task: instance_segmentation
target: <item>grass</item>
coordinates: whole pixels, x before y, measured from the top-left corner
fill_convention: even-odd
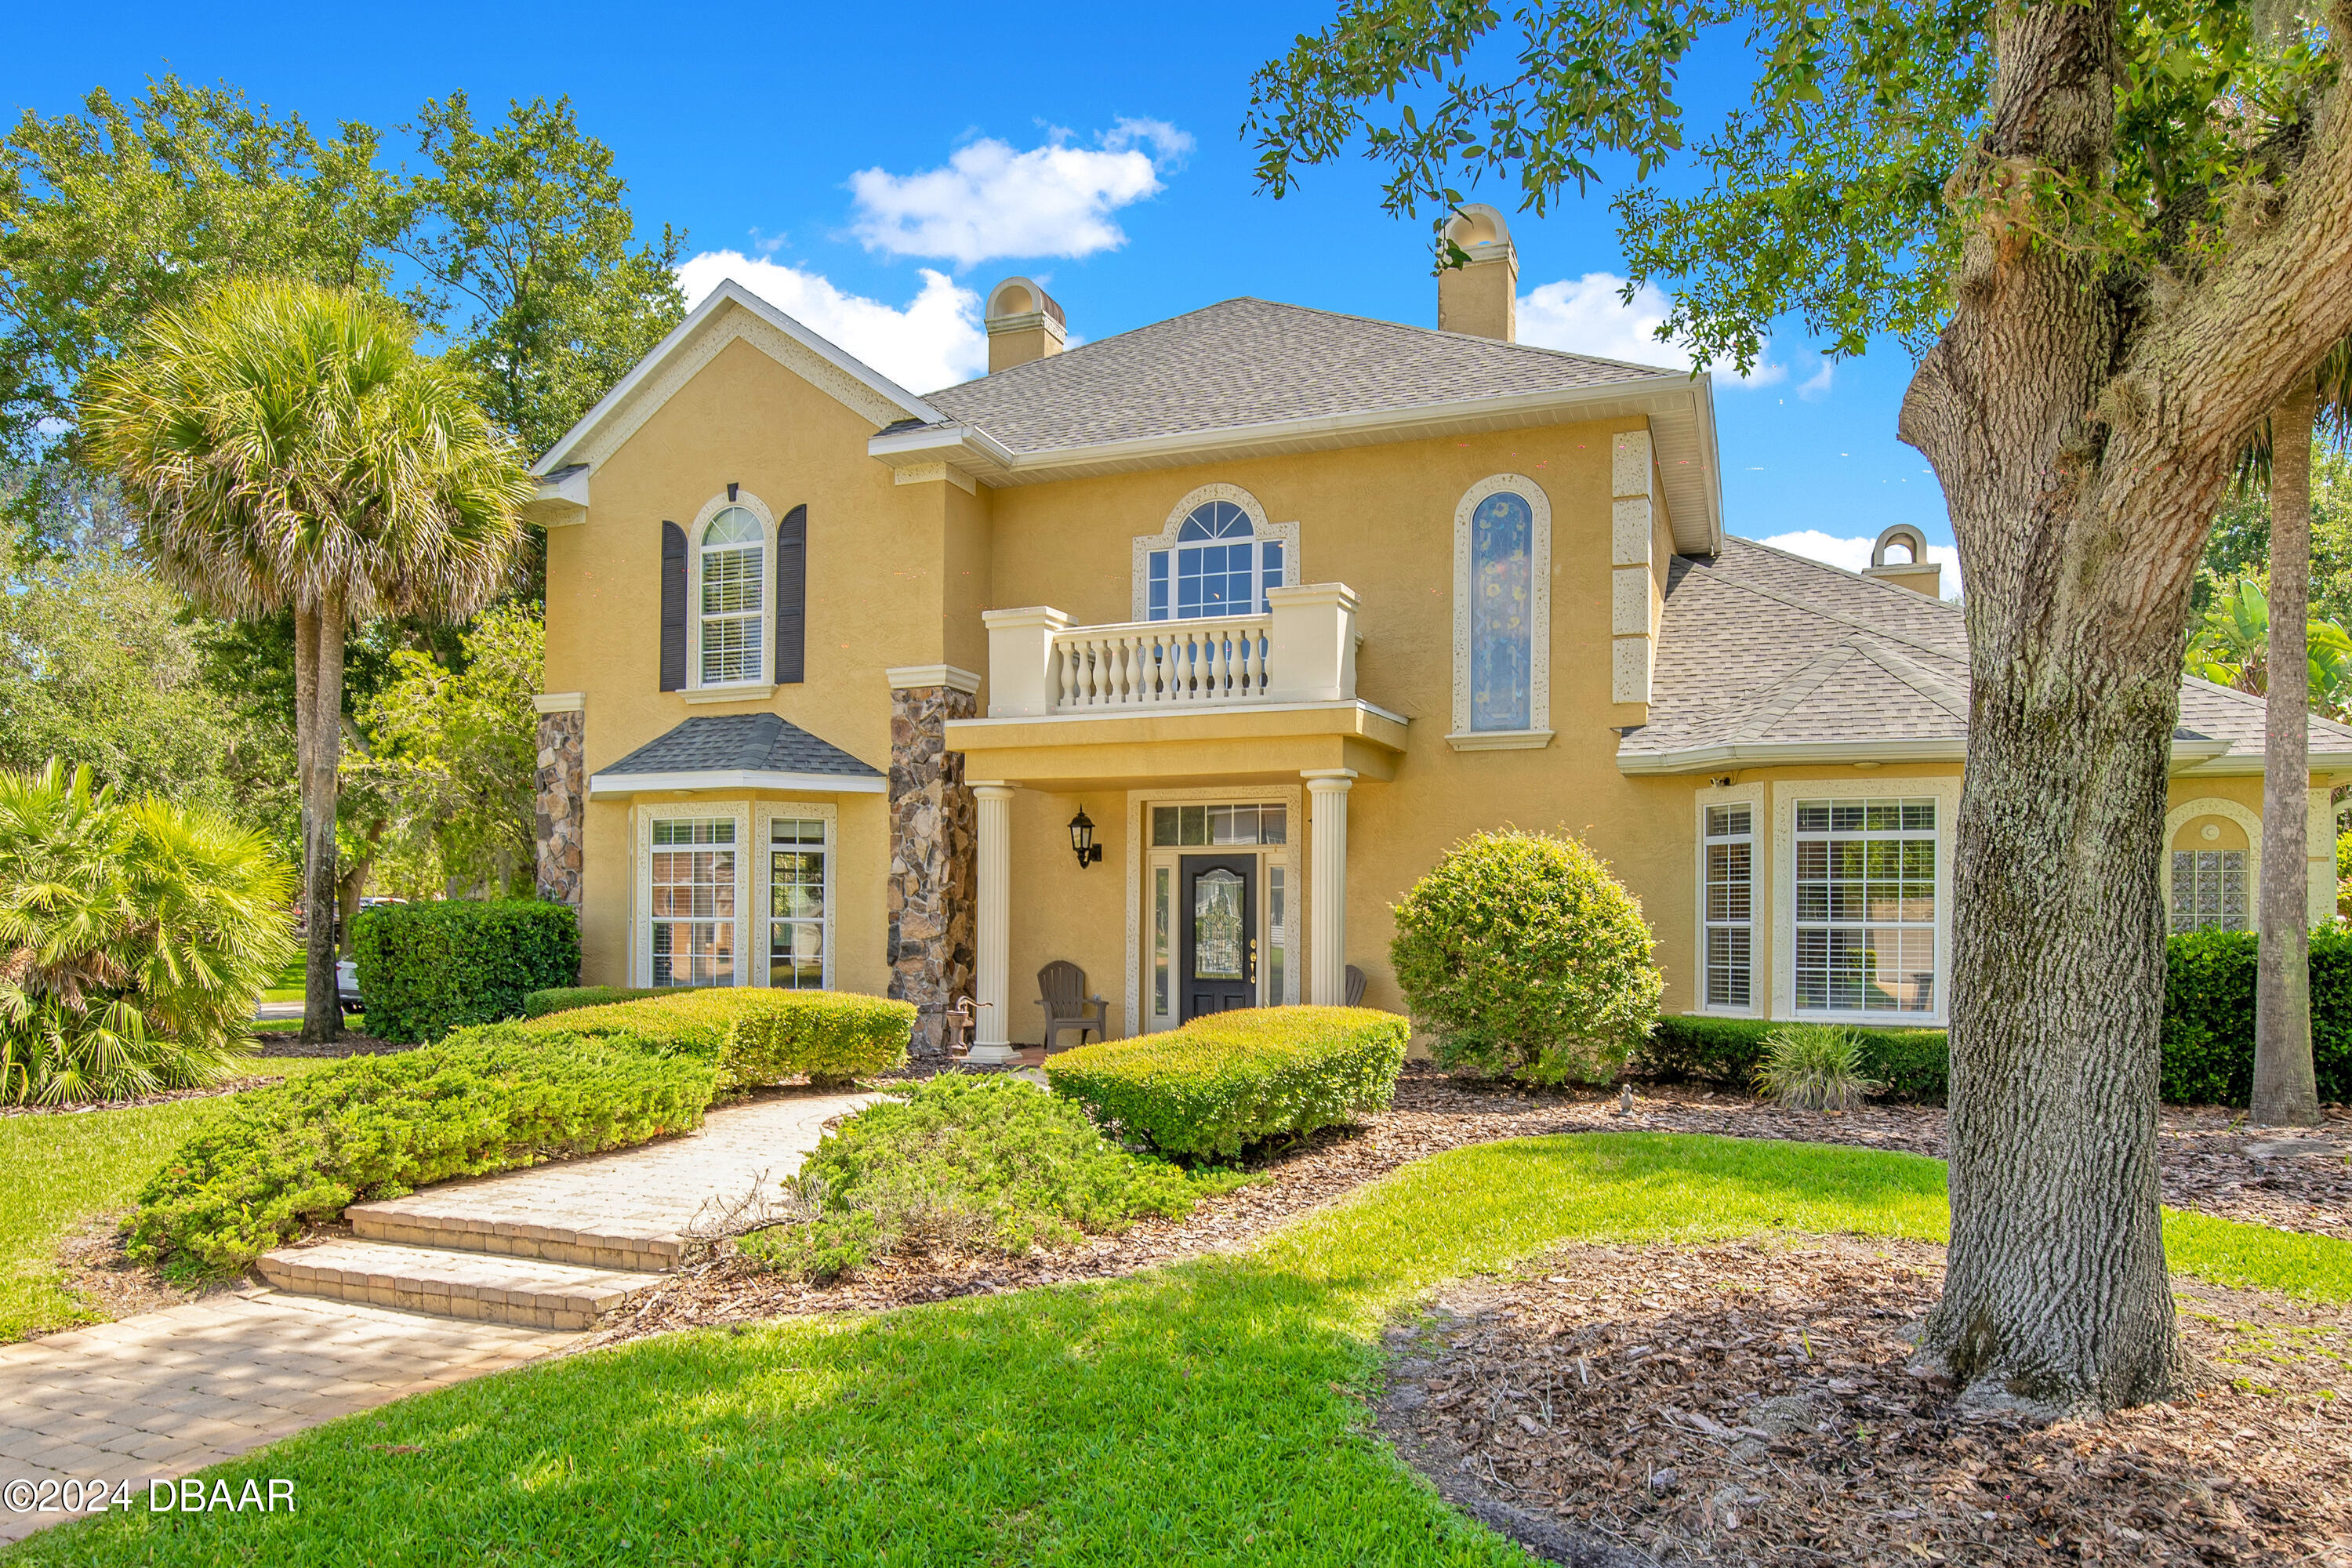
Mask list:
[[[300,1002],[305,999],[307,981],[306,959],[298,958],[284,967],[259,999],[264,1002]]]
[[[1764,1142],[1629,1133],[1515,1141],[1456,1150],[1409,1165],[1339,1206],[1306,1216],[1247,1256],[1211,1258],[1133,1277],[850,1317],[668,1335],[436,1392],[315,1429],[206,1475],[294,1480],[300,1513],[247,1516],[110,1515],[32,1537],[10,1563],[1524,1563],[1518,1549],[1452,1514],[1366,1426],[1362,1397],[1375,1384],[1381,1327],[1444,1279],[1512,1265],[1566,1241],[1707,1240],[1759,1232],[1853,1233],[1943,1240],[1948,1224],[1942,1164],[1918,1156]],[[2352,1296],[2352,1244],[2270,1247],[2254,1227],[2172,1217],[2179,1263],[2340,1300]]]
[[[134,1194],[184,1141],[227,1106],[230,1097],[216,1096],[110,1110],[0,1118],[0,1343],[89,1321],[97,1315],[66,1289],[53,1258],[60,1240],[92,1216],[128,1207]],[[274,1058],[240,1065],[240,1075],[282,1077],[332,1065],[325,1059]]]
[[[298,1018],[258,1020],[252,1026],[252,1032],[257,1035],[299,1035],[304,1026],[304,1020]],[[365,1016],[360,1014],[348,1014],[342,1018],[342,1028],[347,1033],[364,1033]],[[300,1000],[299,994],[292,1000]]]

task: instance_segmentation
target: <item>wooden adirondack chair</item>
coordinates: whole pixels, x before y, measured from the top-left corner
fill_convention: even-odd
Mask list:
[[[1352,964],[1346,967],[1346,982],[1345,997],[1346,1005],[1351,1007],[1360,1005],[1367,987],[1367,977],[1360,968]]]
[[[1069,961],[1056,960],[1039,970],[1037,978],[1041,994],[1038,1004],[1045,1011],[1045,1046],[1049,1054],[1055,1049],[1060,1033],[1072,1028],[1079,1029],[1083,1045],[1089,1030],[1099,1038],[1107,1038],[1107,1001],[1102,995],[1085,996],[1085,972]]]

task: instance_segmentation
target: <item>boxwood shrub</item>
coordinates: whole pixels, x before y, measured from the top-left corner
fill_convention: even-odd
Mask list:
[[[393,1041],[436,1040],[454,1028],[522,1016],[527,997],[537,991],[575,984],[581,963],[577,911],[564,904],[528,900],[448,900],[379,906],[354,918],[352,933],[358,980],[370,1034]]]
[[[1304,1133],[1386,1108],[1391,1102],[1410,1033],[1404,1016],[1368,1008],[1297,1006],[1234,1011],[1195,1020],[1175,1030],[1096,1044],[1048,1058],[1045,1068],[1052,1089],[1082,1104],[1106,1131],[1171,1154],[1231,1159],[1246,1146],[1276,1136]]]
[[[893,1070],[905,1063],[916,1010],[909,1003],[858,994],[719,987],[654,992],[628,1001],[547,1014],[522,1026],[525,1030],[553,1036],[616,1038],[660,1052],[695,1054],[719,1066],[720,1089],[778,1084],[802,1076],[824,1084]]]
[[[664,994],[662,990],[651,988],[627,988],[609,986],[562,986],[532,992],[524,998],[522,1016],[528,1019],[541,1017],[553,1013]]]
[[[438,1045],[398,1054],[352,1058],[330,1068],[236,1097],[234,1105],[181,1147],[141,1192],[125,1232],[130,1255],[184,1278],[233,1274],[310,1226],[332,1222],[353,1202],[398,1196],[426,1184],[631,1145],[698,1126],[714,1089],[714,1067],[693,1056],[664,1057],[599,1039],[533,1038],[511,1025],[481,1028]]]

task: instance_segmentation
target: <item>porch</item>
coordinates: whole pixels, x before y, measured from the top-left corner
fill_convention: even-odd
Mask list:
[[[1356,694],[1356,595],[1343,584],[1274,588],[1258,614],[1081,626],[1050,605],[987,612],[990,701],[984,717],[948,722],[946,746],[961,752],[977,805],[974,1061],[1010,1061],[1031,1007],[1030,962],[1068,957],[1087,970],[1089,987],[1113,996],[1111,1034],[1170,1026],[1195,1007],[1342,1002],[1346,986],[1349,801],[1356,785],[1392,781],[1406,744],[1407,720]],[[1091,862],[1071,854],[1083,818],[1105,858]]]

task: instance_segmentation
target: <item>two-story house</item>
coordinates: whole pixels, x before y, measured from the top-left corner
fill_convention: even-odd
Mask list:
[[[1385,963],[1392,901],[1454,841],[1485,826],[1569,830],[1606,857],[1644,905],[1675,1011],[1940,1023],[1950,973],[1951,847],[1968,711],[1965,636],[1916,530],[1888,529],[1871,573],[1855,575],[1727,534],[1709,378],[1517,344],[1515,251],[1501,216],[1475,207],[1455,222],[1471,263],[1439,278],[1437,331],[1241,298],[1067,350],[1063,309],[1031,279],[1009,278],[987,295],[988,376],[918,397],[734,284],[716,290],[542,459],[535,517],[548,528],[546,693],[541,703],[541,890],[580,907],[590,983],[817,986],[902,995],[922,1008],[918,1049],[938,1050],[953,1001],[977,998],[977,1055],[1040,1035],[1036,971],[1070,959],[1109,1000],[1113,1033],[1161,1030],[1206,1010],[1343,997],[1354,964],[1374,1005],[1402,1006]],[[2257,887],[2263,711],[2258,700],[2193,680],[2185,686],[2165,862],[2175,925],[2245,924]],[[2312,723],[2313,915],[2334,908],[2327,785],[2352,772],[2352,729]]]

